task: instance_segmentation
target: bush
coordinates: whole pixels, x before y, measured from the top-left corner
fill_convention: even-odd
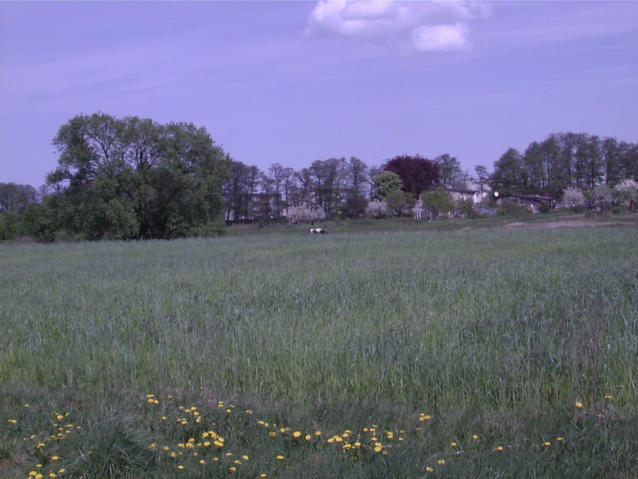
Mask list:
[[[531,215],[532,213],[528,207],[524,205],[520,205],[513,201],[502,201],[498,211],[498,216],[517,217],[523,217]]]
[[[434,190],[421,193],[421,197],[425,210],[429,211],[432,217],[437,217],[440,212],[448,212],[454,210],[454,205],[451,199],[449,192],[443,188],[438,188]]]
[[[320,221],[325,220],[326,216],[323,209],[312,209],[305,206],[296,206],[288,209],[287,217],[289,222],[294,224],[309,223],[313,223],[316,221]]]
[[[10,240],[15,238],[19,233],[19,221],[18,216],[10,212],[0,211],[0,241],[5,240]]]
[[[473,219],[479,216],[476,210],[475,210],[473,201],[469,200],[461,200],[457,202],[457,210],[459,214],[463,217]]]
[[[374,200],[369,202],[365,210],[366,215],[370,216],[374,218],[382,218],[386,216],[388,208],[386,203],[384,201]]]
[[[386,203],[389,210],[393,215],[400,216],[404,215],[404,210],[408,207],[409,199],[408,195],[399,190],[395,190],[390,192],[385,198]]]
[[[45,243],[54,242],[56,234],[56,223],[54,214],[46,205],[35,203],[31,203],[25,210],[23,214],[23,223],[25,231],[36,239],[36,241]]]
[[[584,195],[582,191],[578,188],[570,187],[563,191],[563,197],[561,202],[561,206],[572,209],[579,207],[584,207],[586,204],[586,200]]]
[[[613,188],[612,195],[614,199],[629,209],[634,209],[638,204],[638,183],[632,179],[625,179]]]

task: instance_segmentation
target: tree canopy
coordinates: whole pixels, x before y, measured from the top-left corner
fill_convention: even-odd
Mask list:
[[[411,194],[416,199],[422,191],[431,189],[438,185],[440,180],[440,168],[438,164],[423,157],[402,155],[394,157],[385,163],[383,170],[396,173],[400,178],[402,182],[404,192]]]
[[[222,210],[221,184],[227,175],[230,158],[212,140],[204,128],[198,128],[189,123],[172,123],[161,125],[150,120],[133,117],[118,119],[102,113],[90,115],[78,115],[60,128],[53,142],[60,155],[57,168],[47,176],[47,182],[55,187],[58,192],[51,201],[61,227],[89,239],[170,238],[190,235],[220,219]]]

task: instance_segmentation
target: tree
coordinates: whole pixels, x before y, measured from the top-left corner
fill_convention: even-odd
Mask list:
[[[476,165],[474,169],[477,176],[477,182],[479,183],[481,192],[483,192],[484,186],[487,182],[489,178],[489,175],[487,167],[483,165]]]
[[[393,172],[389,171],[384,171],[373,177],[373,180],[378,198],[384,199],[392,192],[396,191],[400,191],[402,187],[402,183],[399,175]]]
[[[461,167],[459,161],[455,158],[446,153],[435,158],[434,162],[438,165],[440,173],[440,184],[451,186],[456,186],[456,184],[460,179],[462,175]]]
[[[524,181],[522,173],[522,158],[520,153],[514,148],[509,148],[499,159],[494,166],[494,172],[491,178],[491,186],[494,191],[503,194],[521,193]]]
[[[38,201],[38,192],[31,186],[12,183],[0,183],[0,211],[9,212],[17,215],[21,214],[30,203],[34,203]]]
[[[404,156],[397,156],[386,162],[383,168],[384,170],[396,173],[401,179],[403,191],[410,194],[416,199],[422,191],[429,190],[439,184],[440,178],[440,170],[438,165],[434,162],[419,156]]]
[[[221,187],[231,161],[221,148],[215,145],[205,129],[186,123],[171,123],[163,125],[133,117],[118,119],[102,113],[90,115],[78,115],[60,128],[53,142],[60,155],[57,168],[47,176],[48,184],[56,186],[60,193],[56,205],[56,213],[65,228],[88,239],[171,238],[193,234],[202,227],[217,220],[223,208]]]
[[[444,187],[440,187],[436,189],[426,192],[421,195],[421,200],[422,200],[424,209],[430,212],[430,216],[434,218],[441,212],[450,212],[455,208],[449,193]]]

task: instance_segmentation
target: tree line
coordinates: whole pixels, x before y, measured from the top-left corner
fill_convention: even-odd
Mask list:
[[[47,177],[47,185],[37,190],[28,185],[0,184],[0,239],[7,239],[26,232],[43,241],[51,240],[63,232],[73,238],[94,239],[172,238],[220,232],[223,222],[273,221],[306,210],[325,216],[357,217],[380,208],[399,214],[416,203],[449,206],[444,190],[489,186],[503,195],[520,194],[538,194],[560,199],[567,188],[591,190],[598,185],[613,187],[628,179],[638,179],[638,145],[614,139],[575,133],[554,133],[541,142],[532,142],[522,154],[511,147],[494,163],[494,171],[491,175],[485,165],[476,165],[473,175],[462,169],[458,159],[447,153],[432,159],[419,156],[400,155],[386,160],[381,166],[369,166],[356,157],[315,160],[307,167],[297,170],[274,163],[264,172],[257,167],[234,160],[215,143],[206,130],[189,123],[159,124],[151,120],[128,117],[120,119],[102,113],[78,115],[60,128],[52,142],[59,154],[58,165]]]
[[[541,142],[532,141],[523,153],[511,147],[495,162],[490,181],[493,189],[508,194],[543,194],[559,199],[567,188],[577,188],[583,190],[592,190],[596,185],[604,184],[611,188],[619,184],[622,180],[629,179],[638,180],[638,145],[608,137],[604,138],[583,133],[568,133],[553,133]]]

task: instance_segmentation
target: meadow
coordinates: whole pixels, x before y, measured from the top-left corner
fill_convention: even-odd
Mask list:
[[[634,226],[518,230],[341,232],[310,237],[305,230],[170,241],[33,244],[0,244],[0,477],[401,477],[499,478],[510,477],[637,477],[638,468],[638,229]]]

